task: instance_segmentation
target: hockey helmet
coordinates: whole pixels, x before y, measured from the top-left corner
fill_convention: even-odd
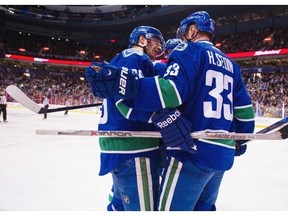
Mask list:
[[[199,31],[204,32],[206,32],[210,34],[212,39],[212,37],[215,29],[215,23],[213,19],[211,19],[209,14],[205,11],[199,11],[193,13],[186,18],[181,21],[180,26],[177,31],[177,37],[179,38],[183,38],[190,25],[194,23]]]
[[[175,38],[167,40],[167,42],[165,44],[165,50],[171,50],[175,48],[175,47],[181,43],[182,43],[182,40],[180,39]]]
[[[138,40],[141,35],[142,35],[148,40],[152,38],[153,37],[155,37],[159,39],[162,46],[164,45],[164,39],[161,32],[157,29],[153,27],[149,26],[139,26],[134,29],[130,35],[129,40],[129,48],[138,43]]]

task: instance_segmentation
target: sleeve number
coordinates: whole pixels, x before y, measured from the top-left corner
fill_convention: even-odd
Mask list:
[[[177,63],[175,63],[169,66],[168,67],[166,70],[166,74],[165,72],[164,77],[168,75],[175,76],[177,76],[179,72],[180,67],[179,66]]]

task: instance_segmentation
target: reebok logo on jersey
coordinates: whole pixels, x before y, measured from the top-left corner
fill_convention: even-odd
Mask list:
[[[162,129],[173,123],[175,121],[176,121],[181,114],[180,111],[176,110],[173,114],[171,114],[163,121],[157,123],[157,126],[161,129]]]
[[[119,87],[119,93],[125,96],[127,81],[128,68],[124,67],[122,67],[121,70],[120,74]]]

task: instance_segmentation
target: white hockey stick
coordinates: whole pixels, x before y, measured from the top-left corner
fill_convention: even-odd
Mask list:
[[[13,98],[18,102],[27,108],[34,112],[38,114],[42,114],[47,113],[56,112],[68,110],[84,108],[92,107],[96,106],[100,106],[103,104],[101,103],[92,104],[80,105],[72,106],[56,108],[49,109],[42,107],[32,100],[16,86],[14,85],[10,85],[6,88],[6,92]]]
[[[284,118],[273,124],[272,124],[269,126],[257,132],[256,134],[261,134],[265,133],[263,134],[269,133],[273,131],[276,131],[280,129],[280,131],[283,126],[284,128],[286,123],[287,125],[288,121],[288,117],[286,117]],[[240,144],[242,145],[246,145],[248,141],[249,142],[252,140],[247,140],[247,142]],[[283,131],[284,134],[287,132]],[[285,135],[284,136],[285,138]]]
[[[255,134],[249,133],[230,133],[208,132],[195,132],[191,133],[191,136],[196,139],[221,139],[244,140],[283,140],[288,138],[288,124],[287,120],[283,124],[279,125],[279,123],[277,128],[271,126],[267,127],[273,128],[275,130],[268,133],[259,133]],[[124,138],[135,137],[156,138],[160,138],[161,136],[160,132],[148,131],[108,131],[86,130],[36,130],[36,134],[41,135],[68,135],[87,136],[110,137],[120,137]]]

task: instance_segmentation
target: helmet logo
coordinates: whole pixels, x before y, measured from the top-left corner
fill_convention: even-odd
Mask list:
[[[147,36],[145,37],[149,39],[152,38],[153,35],[150,33],[148,33],[144,36]]]

